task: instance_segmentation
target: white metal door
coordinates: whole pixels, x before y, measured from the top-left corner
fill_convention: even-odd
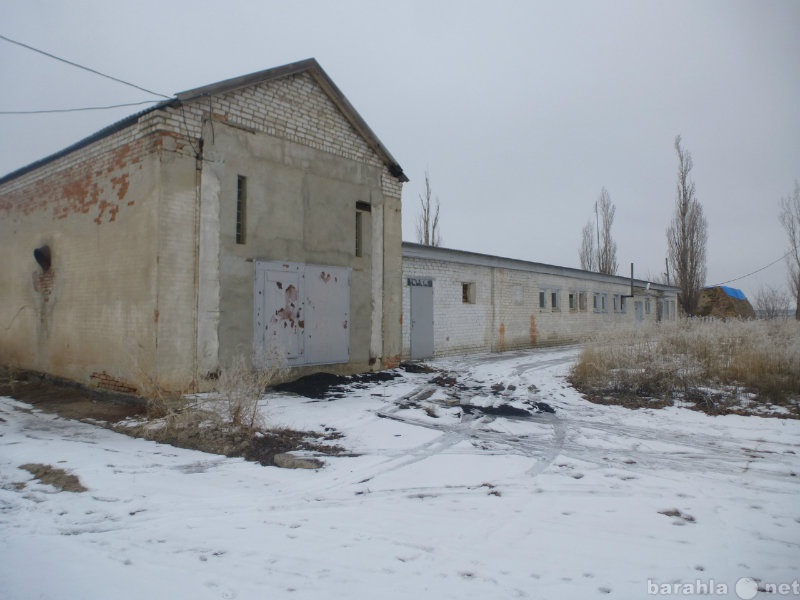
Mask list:
[[[415,360],[433,357],[434,349],[433,302],[433,294],[432,279],[409,279],[410,293],[410,312],[411,316],[410,335],[410,350],[411,358]]]
[[[255,261],[254,286],[254,330],[253,337],[254,365],[261,367],[278,362],[290,366],[347,362],[349,358],[350,309],[350,268],[267,261]]]

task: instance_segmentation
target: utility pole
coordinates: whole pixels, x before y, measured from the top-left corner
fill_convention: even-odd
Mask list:
[[[667,285],[671,285],[670,280],[669,263],[669,259],[665,257],[666,275],[666,279]]]
[[[600,269],[600,257],[602,252],[600,244],[599,220],[598,203],[596,200],[595,205],[596,220],[597,240],[597,246],[598,272]]]

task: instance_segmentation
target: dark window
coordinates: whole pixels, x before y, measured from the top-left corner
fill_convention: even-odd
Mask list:
[[[371,213],[371,206],[368,202],[358,201],[356,203],[355,241],[355,257],[362,257],[364,253],[364,217],[363,213]]]
[[[476,302],[475,287],[475,282],[469,282],[467,283],[462,283],[462,303],[474,304]]]
[[[237,182],[236,224],[236,244],[246,244],[246,213],[247,191],[247,177],[239,175]]]
[[[355,218],[356,216],[355,227],[355,257],[363,257],[363,213],[360,211],[356,211]]]

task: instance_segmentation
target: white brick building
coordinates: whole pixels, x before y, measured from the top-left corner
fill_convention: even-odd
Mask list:
[[[353,372],[397,364],[400,354],[401,187],[406,178],[401,168],[316,61],[312,59],[191,90],[115,124],[54,155],[0,178],[0,234],[5,256],[0,268],[0,362],[118,391],[138,392],[153,386],[175,390],[203,389],[215,372],[241,354],[259,365],[275,351],[298,370],[325,363],[327,370]]]
[[[601,328],[621,324],[676,319],[677,288],[618,276],[611,276],[569,268],[403,242],[403,357],[413,359],[472,352],[495,351],[579,341]]]

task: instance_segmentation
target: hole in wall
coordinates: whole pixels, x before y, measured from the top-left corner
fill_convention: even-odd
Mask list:
[[[34,250],[33,254],[36,261],[42,269],[43,273],[49,271],[51,264],[51,251],[49,245],[44,245]]]

